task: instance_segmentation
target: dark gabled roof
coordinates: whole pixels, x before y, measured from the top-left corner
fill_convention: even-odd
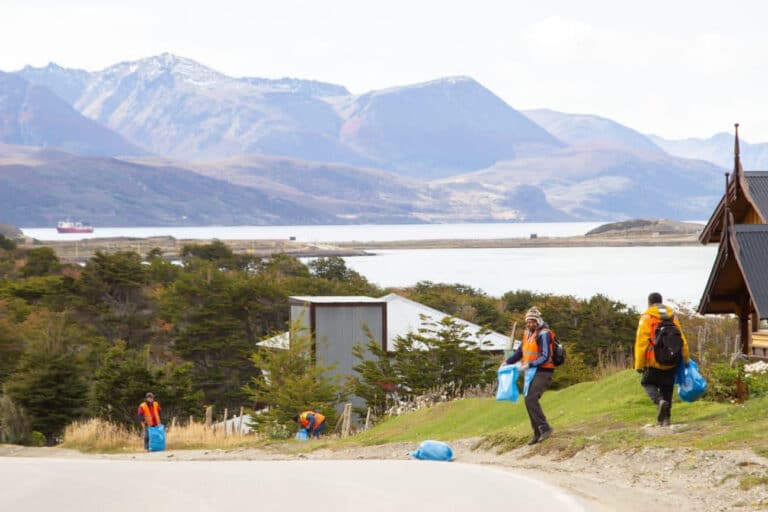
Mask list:
[[[747,190],[753,201],[752,202],[755,207],[760,213],[764,219],[768,220],[768,171],[750,171],[744,173],[744,177],[747,183]]]
[[[735,235],[737,250],[737,258],[752,299],[753,304],[759,318],[768,318],[768,225],[736,225],[735,230]]]
[[[754,209],[762,219],[763,224],[768,222],[768,171],[744,171],[738,170],[730,179],[728,187],[728,200],[731,211],[738,221],[744,218],[750,209]],[[718,242],[721,236],[723,213],[725,206],[725,195],[724,195],[699,236],[699,241],[704,244]]]
[[[717,314],[736,313],[748,304],[748,299],[760,319],[768,318],[768,224],[734,225],[732,215],[728,224],[728,236],[722,239],[710,276],[698,308],[701,314],[713,313]]]

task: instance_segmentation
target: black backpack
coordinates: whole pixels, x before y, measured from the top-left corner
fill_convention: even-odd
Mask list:
[[[668,316],[665,310],[660,307],[661,320],[656,327],[652,344],[655,358],[658,363],[664,365],[672,365],[677,366],[681,362],[683,343],[681,332],[675,324],[672,317]]]
[[[551,359],[554,366],[558,366],[562,365],[565,361],[566,357],[566,350],[564,346],[558,341],[556,336],[554,332],[550,328],[550,333],[552,341],[551,348]]]

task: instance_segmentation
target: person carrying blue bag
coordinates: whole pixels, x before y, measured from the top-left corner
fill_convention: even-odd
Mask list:
[[[671,308],[663,304],[661,294],[654,292],[648,296],[648,308],[640,317],[634,346],[635,370],[642,375],[640,383],[653,403],[657,406],[657,426],[671,426],[672,397],[677,369],[680,364],[688,365],[690,360],[688,343],[684,335],[679,321]]]
[[[533,445],[549,438],[553,431],[540,405],[540,398],[552,383],[555,365],[552,359],[554,337],[549,327],[544,321],[539,310],[534,305],[526,314],[526,329],[523,336],[523,341],[514,354],[507,359],[506,363],[511,365],[521,361],[520,371],[526,371],[526,380],[525,403],[533,432],[533,436],[528,444]]]
[[[145,401],[140,404],[138,410],[138,414],[139,420],[144,430],[144,447],[146,451],[162,451],[165,447],[165,434],[160,415],[161,409],[160,405],[155,399],[153,393],[149,392],[145,396]]]

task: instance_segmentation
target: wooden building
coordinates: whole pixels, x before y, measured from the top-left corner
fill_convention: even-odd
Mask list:
[[[700,236],[701,243],[719,243],[718,253],[698,309],[701,314],[734,314],[739,317],[742,353],[768,359],[768,172],[743,172],[740,160],[738,129],[736,124],[734,167],[732,175],[726,174],[726,191]]]

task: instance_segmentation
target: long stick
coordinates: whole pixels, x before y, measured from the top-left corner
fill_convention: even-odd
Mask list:
[[[515,321],[513,325],[513,328],[510,337],[506,354],[504,358],[505,362],[512,354],[512,350],[514,345],[515,340],[515,336],[518,323]]]

